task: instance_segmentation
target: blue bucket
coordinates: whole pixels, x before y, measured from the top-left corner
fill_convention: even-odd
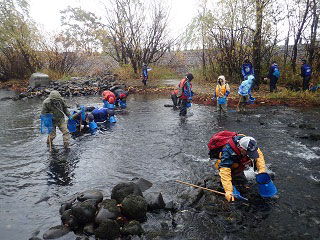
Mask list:
[[[89,125],[90,133],[93,134],[95,133],[97,129],[97,125],[96,122],[89,122]]]
[[[120,106],[122,109],[126,108],[126,103],[121,101],[120,102]]]
[[[218,100],[218,104],[226,104],[226,98],[223,98],[219,97]]]
[[[277,193],[277,190],[270,177],[269,174],[265,173],[261,173],[256,176],[256,180],[258,184],[258,192],[260,195],[260,196],[268,198],[271,197]]]
[[[53,128],[53,114],[51,113],[47,113],[49,114],[40,114],[40,130],[41,134],[50,134],[52,132]]]
[[[77,127],[76,121],[72,119],[71,121],[69,118],[67,125],[67,127],[70,133],[72,133],[76,131],[76,125]]]
[[[116,123],[116,120],[114,116],[110,116],[110,120],[109,118],[110,123]]]

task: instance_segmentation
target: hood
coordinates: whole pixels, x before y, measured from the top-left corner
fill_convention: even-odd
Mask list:
[[[49,99],[52,100],[62,100],[62,97],[58,91],[54,90],[50,92]]]
[[[248,81],[250,81],[252,83],[254,81],[255,77],[253,75],[249,75],[248,77]]]
[[[227,84],[226,83],[225,76],[221,75],[222,76],[219,76],[217,81],[218,83],[220,78],[222,81],[221,80],[221,85]]]

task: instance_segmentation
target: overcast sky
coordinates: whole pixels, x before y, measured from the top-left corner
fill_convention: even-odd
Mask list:
[[[103,15],[103,8],[101,4],[100,5],[101,0],[34,0],[29,0],[30,4],[30,9],[32,18],[39,24],[44,27],[42,29],[49,32],[58,31],[60,26],[60,11],[67,8],[67,6],[76,7],[80,7],[85,10],[93,12],[99,16]],[[190,21],[197,13],[198,0],[167,0],[168,4],[171,5],[170,17],[169,26],[171,31],[176,38],[180,34]]]

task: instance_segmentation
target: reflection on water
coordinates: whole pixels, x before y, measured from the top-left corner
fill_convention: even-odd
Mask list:
[[[168,222],[173,233],[166,239],[260,239],[291,239],[297,236],[306,236],[306,239],[319,239],[319,194],[320,167],[318,163],[320,154],[319,142],[310,140],[306,136],[312,132],[320,134],[319,109],[307,111],[289,109],[284,107],[255,109],[244,115],[228,111],[228,117],[220,119],[215,111],[215,107],[193,104],[186,117],[180,117],[179,112],[163,106],[171,103],[169,98],[144,95],[129,95],[127,110],[116,110],[117,124],[108,125],[94,135],[85,134],[70,140],[70,151],[64,151],[60,131],[54,142],[53,152],[49,153],[46,143],[46,135],[39,134],[39,117],[41,109],[41,100],[10,101],[0,101],[0,157],[0,197],[1,203],[0,226],[1,238],[8,240],[27,239],[33,231],[38,229],[42,232],[54,225],[60,224],[59,208],[61,201],[78,192],[90,189],[99,189],[108,197],[113,186],[119,182],[130,180],[135,177],[142,177],[154,183],[150,190],[162,192],[166,201],[172,200],[177,201],[186,188],[175,183],[177,179],[195,183],[209,176],[213,177],[217,175],[212,161],[208,159],[207,143],[214,132],[226,129],[251,135],[256,138],[265,156],[267,167],[276,174],[274,181],[279,191],[279,198],[266,201],[254,196],[257,191],[253,177],[251,181],[251,187],[246,194],[252,196],[248,206],[241,203],[225,204],[221,207],[213,206],[215,213],[190,208],[173,215],[167,212],[149,215],[148,221],[144,227],[148,230],[158,228],[161,222]],[[81,105],[102,106],[99,97],[84,97],[66,100],[69,106],[75,106],[76,101]],[[301,128],[297,127],[303,122],[313,125],[313,129]]]
[[[79,160],[74,158],[75,157],[69,156],[71,151],[68,151],[64,150],[60,151],[53,147],[52,151],[49,156],[49,165],[47,173],[48,175],[48,184],[57,184],[63,186],[70,185],[74,176],[74,171]]]

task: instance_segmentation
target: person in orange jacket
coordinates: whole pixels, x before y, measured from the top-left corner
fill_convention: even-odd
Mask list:
[[[215,164],[215,166],[218,170],[222,185],[226,194],[225,195],[227,201],[234,201],[234,197],[233,192],[234,188],[232,184],[232,181],[234,177],[241,176],[245,177],[243,171],[247,168],[251,166],[257,169],[260,174],[266,172],[264,156],[260,149],[258,148],[256,140],[252,137],[240,134],[235,136],[224,146],[219,154],[219,158]]]
[[[179,87],[177,97],[181,99],[180,112],[179,116],[185,116],[187,113],[187,108],[189,103],[191,102],[193,94],[192,90],[192,86],[191,82],[193,79],[194,78],[192,74],[190,73],[188,73],[180,82],[178,86]]]
[[[230,93],[230,89],[229,85],[226,81],[225,76],[222,75],[218,77],[217,85],[215,91],[214,96],[212,99],[213,102],[217,97],[217,112],[221,113],[220,114],[220,116],[222,112],[224,116],[226,116],[227,108],[227,98]]]
[[[111,91],[110,90],[106,90],[102,92],[103,100],[103,101],[105,105],[105,107],[107,107],[107,103],[110,104],[114,104],[116,99],[116,98],[115,94]]]

